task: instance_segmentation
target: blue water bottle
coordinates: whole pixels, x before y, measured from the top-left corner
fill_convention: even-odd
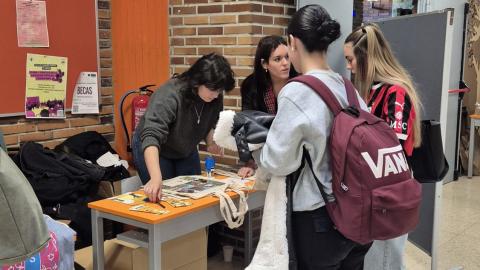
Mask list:
[[[214,170],[215,165],[215,161],[213,157],[214,156],[207,156],[205,160],[205,168],[207,173],[207,177],[210,178],[212,177],[212,173]]]

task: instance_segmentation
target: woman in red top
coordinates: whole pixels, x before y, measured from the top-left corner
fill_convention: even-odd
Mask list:
[[[407,157],[411,156],[414,148],[419,146],[421,142],[420,120],[417,114],[420,107],[420,102],[413,83],[407,71],[402,67],[393,54],[389,45],[378,26],[374,24],[368,24],[354,30],[347,38],[344,45],[344,52],[347,63],[347,67],[355,76],[354,82],[364,97],[371,112],[375,115],[385,120],[395,131],[402,145]],[[375,270],[391,270],[404,269],[403,262],[403,256],[407,235],[384,241],[375,241],[365,257],[364,269]]]

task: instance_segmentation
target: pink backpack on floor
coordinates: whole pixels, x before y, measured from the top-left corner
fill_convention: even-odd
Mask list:
[[[328,145],[331,157],[332,185],[334,200],[328,200],[321,184],[315,176],[316,182],[326,203],[327,210],[338,231],[348,238],[363,245],[374,240],[384,240],[394,238],[413,230],[419,221],[419,209],[421,198],[421,186],[413,177],[402,148],[395,133],[385,121],[360,108],[356,92],[350,80],[344,79],[349,105],[343,109],[337,99],[331,91],[321,80],[309,75],[304,75],[289,80],[303,83],[313,89],[323,100],[332,112],[334,116]],[[307,160],[313,173],[312,163],[307,152]]]

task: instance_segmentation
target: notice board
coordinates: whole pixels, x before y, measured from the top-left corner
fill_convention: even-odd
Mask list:
[[[454,114],[453,120],[442,118],[441,105],[443,103],[442,99],[448,99],[448,79],[450,75],[445,69],[447,62],[445,58],[446,52],[450,52],[448,44],[452,43],[448,30],[454,27],[450,24],[451,10],[445,10],[387,19],[377,22],[398,60],[410,74],[416,85],[423,109],[420,114],[422,120],[434,120],[446,123],[456,123]],[[409,240],[432,257],[433,262],[436,250],[435,241],[439,241],[433,231],[438,230],[438,201],[440,198],[442,182],[436,183],[422,183],[422,200],[420,210],[420,220],[415,230],[409,233]],[[455,137],[455,128],[448,127],[446,132],[454,132],[442,140],[444,141]],[[444,143],[445,152],[448,153],[447,146],[452,143]],[[449,161],[451,169],[453,163]]]
[[[46,4],[47,23],[49,36],[49,48],[19,48],[17,42],[16,11],[16,0],[0,0],[0,32],[2,37],[0,41],[0,70],[1,78],[0,89],[1,97],[0,116],[23,115],[25,110],[26,58],[28,53],[68,57],[68,70],[66,98],[66,108],[71,109],[74,86],[81,71],[98,72],[99,66],[97,0],[44,0]]]

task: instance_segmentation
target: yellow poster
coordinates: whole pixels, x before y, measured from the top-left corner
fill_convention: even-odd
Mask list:
[[[65,111],[67,76],[67,65],[68,59],[64,57],[51,56],[34,54],[27,54],[26,73],[26,87],[25,114],[26,118],[65,118]]]

